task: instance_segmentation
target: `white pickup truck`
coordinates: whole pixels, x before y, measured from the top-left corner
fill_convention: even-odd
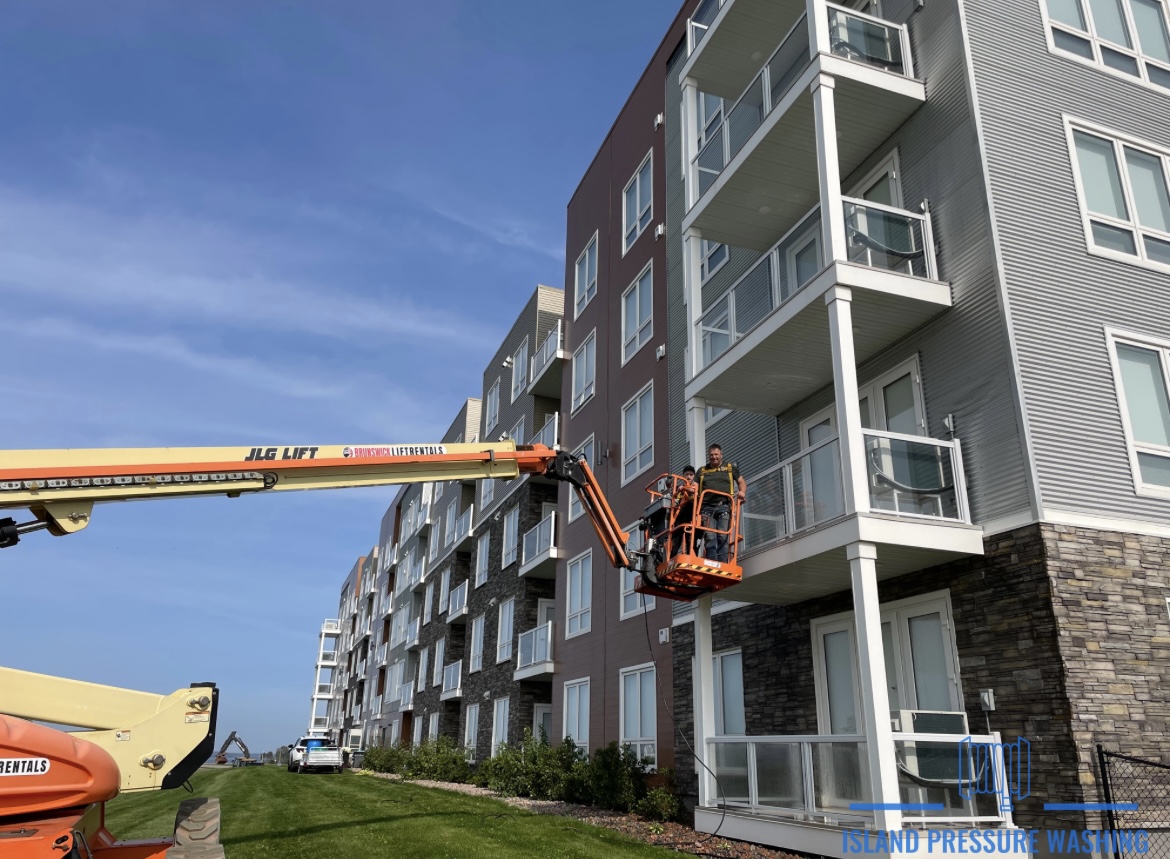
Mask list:
[[[342,771],[342,753],[338,746],[326,738],[314,736],[303,736],[293,745],[289,747],[288,771],[302,773],[310,771],[327,771],[339,773]]]

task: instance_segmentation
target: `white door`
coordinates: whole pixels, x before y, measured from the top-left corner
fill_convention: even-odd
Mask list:
[[[542,729],[548,742],[552,744],[556,742],[558,738],[554,738],[553,732],[552,713],[552,704],[534,704],[534,714],[533,731],[535,736],[540,739]]]

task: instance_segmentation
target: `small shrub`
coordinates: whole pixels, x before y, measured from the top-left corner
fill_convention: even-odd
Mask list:
[[[608,746],[595,752],[589,770],[589,785],[592,804],[608,809],[620,811],[631,811],[646,793],[646,769],[644,764],[629,746],[619,746],[617,742],[611,742]]]
[[[635,810],[638,815],[648,820],[665,822],[673,820],[678,816],[680,808],[679,800],[672,792],[662,787],[655,787],[648,791],[646,795],[636,804]]]
[[[400,771],[405,778],[443,781],[457,783],[466,783],[470,780],[471,770],[464,749],[447,736],[441,736],[436,740],[425,740],[418,745],[408,750]]]
[[[525,763],[523,746],[514,747],[502,743],[494,756],[479,763],[476,774],[476,783],[488,788],[504,796],[529,796],[529,775]]]
[[[368,748],[363,759],[363,768],[374,772],[391,773],[401,772],[404,760],[409,756],[409,750],[398,746],[374,746]]]

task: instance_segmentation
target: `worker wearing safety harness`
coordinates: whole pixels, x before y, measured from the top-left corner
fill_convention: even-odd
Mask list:
[[[701,503],[700,511],[703,528],[709,531],[705,536],[704,557],[713,561],[727,562],[729,555],[729,532],[731,517],[731,497],[735,498],[738,504],[746,499],[746,482],[734,463],[724,463],[721,446],[714,443],[708,446],[708,462],[697,472],[697,494]]]

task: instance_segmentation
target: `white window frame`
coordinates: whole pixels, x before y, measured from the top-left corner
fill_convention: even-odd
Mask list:
[[[471,644],[469,650],[469,673],[475,673],[482,670],[483,666],[484,640],[485,615],[480,615],[472,620],[471,637]]]
[[[540,739],[540,731],[543,725],[543,715],[548,713],[551,724],[552,704],[534,704],[532,732],[535,738]],[[551,736],[552,730],[550,730],[547,739],[550,745],[555,742],[554,737]],[[1168,611],[1170,611],[1170,599],[1168,599]]]
[[[895,149],[851,187],[846,196],[858,199],[865,199],[864,194],[867,189],[874,185],[875,181],[884,174],[889,174],[893,192],[891,205],[896,208],[905,208],[903,203],[901,181],[899,150]],[[816,230],[819,234],[821,228],[817,227]]]
[[[651,260],[621,295],[621,323],[622,341],[620,346],[621,354],[621,365],[624,366],[654,338],[654,324],[653,301],[654,285],[653,260]],[[632,321],[628,318],[626,307],[627,297],[633,292],[637,293],[635,302],[636,306],[641,307],[641,290],[645,287],[650,293],[650,313],[646,320],[642,321],[632,333],[627,330]]]
[[[1116,348],[1120,344],[1157,352],[1160,358],[1163,384],[1170,390],[1170,340],[1125,332],[1107,327],[1105,331],[1118,405],[1125,438],[1135,494],[1149,497],[1170,498],[1170,487],[1145,483],[1142,478],[1138,453],[1170,458],[1170,448],[1162,448],[1154,444],[1136,442],[1134,436]]]
[[[434,712],[429,715],[429,729],[428,733],[430,738],[434,741],[438,737],[440,713],[438,712]]]
[[[518,445],[526,444],[526,419],[522,416],[508,433],[508,437]]]
[[[515,629],[515,598],[510,598],[501,602],[498,609],[497,636],[497,648],[496,663],[511,661],[513,654],[513,641]],[[507,623],[505,628],[505,607],[508,607]]]
[[[422,648],[418,658],[417,687],[415,687],[421,691],[426,689],[426,679],[429,667],[429,646]]]
[[[513,403],[526,391],[528,384],[529,354],[528,356],[529,340],[527,335],[513,354],[512,359],[511,403]]]
[[[621,572],[621,595],[618,603],[619,613],[619,621],[630,619],[654,610],[656,603],[656,597],[638,593],[634,589],[636,583],[637,575],[634,571],[624,568]],[[644,538],[644,532],[636,521],[624,529],[631,535],[629,549],[639,551],[643,548]],[[635,608],[630,610],[626,609],[626,598],[631,595],[637,598]]]
[[[918,431],[917,435],[925,435],[927,423],[918,357],[916,355],[879,376],[858,386],[858,401],[869,399],[871,421],[876,428],[885,424],[885,405],[879,394],[883,388],[907,374],[911,373]],[[807,442],[807,431],[828,419],[835,432],[837,431],[836,418],[836,405],[832,404],[800,422],[799,429],[802,449],[809,446]]]
[[[562,738],[571,737],[575,746],[588,755],[589,747],[589,702],[590,678],[586,677],[571,681],[566,681],[563,686],[563,721]],[[570,719],[569,706],[570,689],[577,689],[578,701],[575,715],[576,727],[575,733],[569,729],[573,720]],[[582,732],[581,718],[582,712],[580,698],[582,689],[586,697],[584,709],[584,724],[583,729],[584,737],[577,736]]]
[[[904,636],[901,628],[906,618],[938,610],[942,616],[945,653],[953,711],[962,711],[964,700],[949,590],[941,590],[879,605],[881,623],[893,623],[895,648],[894,657],[897,687],[906,704],[905,709],[919,709],[911,676],[912,663],[909,636]],[[866,726],[859,696],[860,688],[854,612],[849,611],[815,619],[810,623],[818,730],[820,734],[832,734],[827,689],[827,671],[824,659],[822,637],[829,632],[848,631],[851,645],[849,649],[857,733],[865,733]],[[887,701],[878,701],[879,711],[887,706]],[[875,657],[884,659],[884,653],[879,652]]]
[[[448,611],[450,591],[450,585],[452,570],[449,568],[443,571],[440,582],[439,604],[437,610],[439,614],[443,614]]]
[[[587,461],[592,469],[596,469],[595,455],[596,447],[594,434],[590,434],[574,451],[573,455],[578,458],[588,450]],[[572,522],[584,514],[584,507],[580,502],[575,491],[570,487],[568,507],[568,521]]]
[[[446,652],[445,646],[447,638],[443,637],[438,640],[435,645],[435,654],[434,663],[432,667],[432,686],[441,686],[443,679],[443,671]]]
[[[493,501],[495,492],[495,479],[488,478],[481,481],[481,510],[486,513]]]
[[[731,413],[731,409],[719,406],[706,406],[704,414],[704,424],[706,428],[709,428],[723,418]]]
[[[428,624],[431,619],[434,600],[434,582],[428,582],[425,590],[424,599],[424,605],[422,625]]]
[[[712,277],[728,262],[730,255],[730,250],[728,245],[703,239],[700,245],[701,267],[700,265],[701,283],[705,283]],[[722,248],[722,256],[713,267],[710,262],[719,252]]]
[[[658,748],[657,739],[657,710],[658,694],[651,695],[654,702],[653,736],[645,737],[630,737],[626,735],[626,710],[628,703],[625,692],[625,678],[630,675],[638,675],[639,699],[637,703],[639,710],[637,714],[639,725],[643,714],[640,712],[641,702],[640,691],[643,680],[642,675],[649,674],[652,690],[656,693],[656,671],[654,662],[650,662],[622,669],[619,673],[619,725],[620,745],[630,745],[638,753],[640,761],[652,756],[654,762],[650,769],[656,769]],[[642,746],[653,745],[654,751],[653,756],[642,754]]]
[[[496,699],[493,703],[493,720],[491,750],[490,754],[493,758],[499,751],[499,747],[507,742],[508,732],[508,724],[510,717],[510,699],[507,695]],[[503,724],[501,727],[500,710],[503,704]]]
[[[740,656],[741,676],[743,676],[743,656],[741,647],[720,651],[713,654],[713,683],[715,706],[716,735],[723,736],[741,736],[746,735],[746,702],[742,696],[738,702],[740,709],[744,714],[745,732],[741,733],[730,734],[726,733],[726,698],[723,681],[723,659],[735,655]]]
[[[1147,227],[1139,226],[1129,170],[1124,157],[1124,147],[1129,147],[1159,159],[1163,172],[1163,179],[1170,194],[1170,149],[1099,125],[1074,118],[1067,114],[1063,116],[1075,187],[1088,253],[1144,268],[1170,273],[1170,265],[1149,258],[1143,241],[1145,233],[1164,242],[1170,242],[1170,233]],[[1080,131],[1092,136],[1103,138],[1112,143],[1124,200],[1130,219],[1126,221],[1110,216],[1089,212],[1074,137],[1074,131]],[[1136,254],[1131,254],[1096,245],[1092,232],[1093,219],[1104,225],[1129,231],[1134,239]]]
[[[457,520],[459,515],[458,508],[458,497],[448,504],[445,524],[444,547],[452,545],[454,541]],[[438,487],[443,484],[437,484]]]
[[[520,545],[519,538],[519,504],[511,508],[505,513],[503,523],[503,536],[501,552],[501,567],[505,568],[517,562],[520,555],[519,549]]]
[[[498,423],[499,419],[500,391],[501,380],[498,376],[488,390],[485,400],[485,425],[484,438],[486,439],[491,432]]]
[[[788,290],[789,294],[797,292],[805,285],[816,277],[800,282],[797,268],[797,255],[810,244],[815,246],[820,268],[824,268],[824,258],[821,248],[821,229],[819,224],[812,227],[788,245],[785,257],[785,264],[787,272]]]
[[[468,704],[465,711],[464,732],[463,744],[468,760],[473,762],[476,756],[478,737],[479,703]]]
[[[598,276],[598,244],[599,232],[595,231],[587,245],[576,261],[574,272],[575,281],[574,292],[574,320],[578,317],[593,299],[597,292]],[[587,280],[582,291],[581,274],[581,263],[585,260],[585,273],[587,278],[589,262],[588,256],[592,251],[593,276],[591,280]]]
[[[622,480],[620,485],[624,486],[654,466],[655,457],[654,444],[655,427],[654,400],[654,384],[652,379],[621,407]],[[650,396],[651,430],[649,443],[641,445],[632,455],[627,454],[629,444],[626,435],[626,412],[636,406],[639,411],[637,423],[640,429],[641,419],[642,399],[648,392]],[[628,463],[632,462],[636,465],[646,451],[650,454],[649,463],[627,474],[626,468]]]
[[[576,413],[596,395],[596,348],[597,342],[596,329],[593,329],[573,354],[572,362],[571,415]],[[585,362],[587,355],[592,355],[592,360],[588,369],[588,382],[583,384],[578,395],[578,383],[579,373],[583,378],[586,369]]]
[[[478,588],[487,582],[490,568],[490,532],[486,532],[481,534],[477,541],[475,578],[473,588]]]
[[[1056,21],[1050,16],[1046,0],[1040,0],[1039,4],[1044,26],[1046,40],[1049,52],[1057,56],[1074,61],[1115,77],[1166,95],[1168,88],[1151,80],[1145,66],[1147,62],[1170,73],[1170,67],[1167,63],[1133,47],[1122,46],[1097,35],[1091,9],[1081,0],[1081,11],[1086,23],[1086,30],[1079,30],[1072,25]],[[1092,58],[1086,57],[1055,45],[1054,30],[1059,30],[1069,35],[1090,43]],[[1102,47],[1135,60],[1139,74],[1133,75],[1105,64],[1102,55]],[[1128,0],[1122,4],[1123,15],[1131,41],[1138,32]],[[1164,26],[1170,26],[1170,11],[1165,0],[1161,0]]]
[[[654,219],[653,208],[653,149],[651,148],[623,190],[621,203],[623,228],[623,256],[631,249],[641,235],[652,225]],[[649,202],[645,207],[639,207],[636,216],[637,222],[631,227],[627,220],[628,214],[627,197],[633,190],[635,205],[641,196],[641,175],[648,166],[647,179],[650,185]]]
[[[424,723],[422,719],[417,719],[414,723],[412,731],[412,745],[417,746],[421,745],[422,735],[422,731]]]
[[[589,549],[570,560],[567,566],[566,581],[566,607],[565,640],[589,633],[591,629],[592,587],[592,549]],[[572,602],[574,569],[575,565],[579,571],[584,569],[582,563],[588,561],[589,577],[588,588],[583,582],[578,584],[579,598],[578,611],[571,610]],[[575,620],[577,629],[571,632]],[[578,572],[579,579],[582,573]]]

